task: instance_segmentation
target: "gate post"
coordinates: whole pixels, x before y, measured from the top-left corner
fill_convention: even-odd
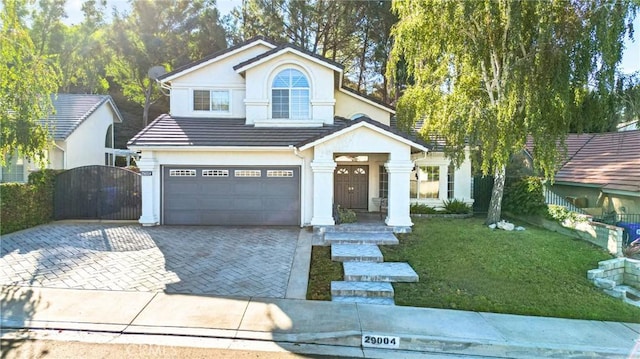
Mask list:
[[[156,188],[156,180],[160,174],[158,172],[156,166],[156,161],[152,158],[145,157],[139,160],[138,165],[141,175],[141,188],[142,210],[142,214],[138,222],[145,226],[154,226],[159,224],[159,220],[155,213],[155,201],[154,197],[157,192]]]

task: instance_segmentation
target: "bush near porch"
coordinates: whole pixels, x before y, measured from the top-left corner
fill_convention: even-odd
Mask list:
[[[539,228],[527,226],[525,231],[511,232],[488,229],[483,223],[484,218],[475,217],[467,219],[450,219],[442,218],[424,219],[414,218],[415,225],[411,234],[400,235],[400,244],[396,246],[383,246],[382,251],[386,262],[408,262],[420,276],[420,283],[394,283],[396,305],[400,305],[541,316],[640,323],[640,309],[608,296],[589,282],[586,275],[588,270],[597,267],[599,261],[613,258],[609,254],[591,244]],[[313,247],[308,299],[330,300],[330,280],[342,280],[341,263],[330,262],[330,247]]]
[[[4,183],[0,184],[0,234],[6,234],[35,226],[41,224],[50,222],[53,217],[53,198],[55,183],[55,175],[61,171],[53,170],[36,171],[30,174],[28,183]]]

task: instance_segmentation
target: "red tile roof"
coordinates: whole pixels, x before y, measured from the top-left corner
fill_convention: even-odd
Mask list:
[[[570,135],[567,141],[568,152],[567,160],[554,177],[556,181],[596,185],[604,189],[640,192],[640,130],[630,131],[596,134],[587,134],[579,136]]]

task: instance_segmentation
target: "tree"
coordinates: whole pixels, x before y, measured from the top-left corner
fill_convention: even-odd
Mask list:
[[[211,8],[215,6],[215,1],[203,0],[196,1],[176,0],[159,2],[148,0],[132,1],[132,10],[130,14],[116,14],[113,24],[109,44],[113,51],[113,58],[106,70],[122,88],[125,96],[143,107],[143,126],[147,125],[150,106],[162,97],[154,79],[149,79],[148,72],[153,66],[162,66],[168,70],[187,63],[209,53],[226,48],[224,29],[219,22],[217,10]]]
[[[633,74],[621,77],[620,82],[620,89],[617,94],[620,102],[621,122],[625,123],[634,120],[640,119],[640,72],[635,72]]]
[[[108,89],[108,84],[106,80],[105,68],[110,61],[106,47],[104,12],[106,5],[106,0],[87,0],[83,2],[82,7],[84,18],[81,23],[74,25],[66,25],[61,20],[66,17],[64,9],[66,0],[40,0],[32,13],[31,35],[39,55],[47,55],[55,59],[59,65],[61,72],[60,92],[105,93]]]
[[[465,146],[477,147],[481,155],[481,168],[484,174],[493,173],[495,178],[487,222],[494,223],[500,219],[506,167],[510,155],[523,149],[527,136],[533,137],[535,165],[542,170],[546,177],[552,179],[560,155],[555,144],[562,143],[571,126],[580,121],[578,107],[585,88],[592,88],[601,93],[609,93],[615,86],[615,71],[623,50],[622,40],[630,27],[637,6],[629,1],[520,1],[498,0],[472,1],[405,0],[393,2],[392,8],[401,19],[392,31],[395,41],[388,73],[394,75],[399,60],[406,61],[409,75],[415,80],[398,101],[398,122],[413,123],[418,119],[426,120],[422,133],[426,137],[436,134],[444,137],[448,144],[447,154],[457,164],[463,159]]]
[[[359,91],[372,94],[386,101],[388,100],[387,81],[385,70],[389,52],[391,48],[390,28],[398,19],[390,12],[390,0],[366,1],[332,0],[246,0],[240,9],[232,10],[232,16],[224,19],[234,42],[242,41],[257,35],[263,35],[278,42],[292,44],[345,65],[345,83]]]
[[[24,3],[14,0],[5,0],[0,15],[0,128],[0,164],[5,164],[8,159],[16,153],[36,161],[41,165],[45,164],[45,154],[51,142],[46,126],[39,125],[38,121],[47,117],[54,111],[51,98],[57,91],[59,76],[57,67],[52,59],[39,55],[23,23],[21,15],[25,13]]]

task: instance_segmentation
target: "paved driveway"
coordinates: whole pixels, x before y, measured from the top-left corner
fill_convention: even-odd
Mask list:
[[[284,298],[286,291],[299,232],[297,227],[185,227],[180,226],[142,227],[137,225],[67,224],[56,223],[2,236],[0,243],[0,285],[26,285],[46,287],[142,291],[163,291],[177,293],[211,294],[225,296],[250,296]]]

